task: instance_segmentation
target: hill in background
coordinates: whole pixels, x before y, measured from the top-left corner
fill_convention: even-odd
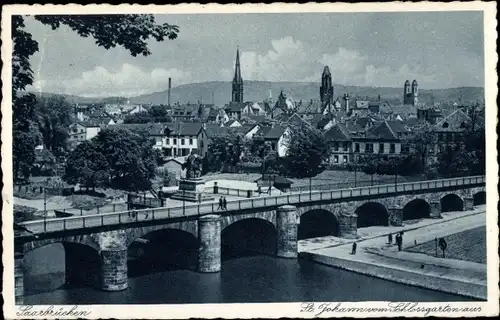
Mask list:
[[[253,81],[244,81],[244,101],[261,101],[269,97],[271,91],[273,99],[276,99],[280,92],[282,91],[293,98],[297,102],[301,100],[306,101],[313,99],[318,101],[320,83],[290,82],[275,82]],[[231,82],[218,82],[213,82],[195,83],[178,86],[171,89],[171,104],[176,102],[183,103],[201,101],[205,103],[212,103],[212,92],[213,94],[213,102],[217,105],[223,105],[231,99]],[[474,103],[479,100],[484,101],[484,89],[479,87],[462,87],[460,88],[430,90],[419,90],[419,97],[420,101],[428,103],[433,101],[440,102],[458,102],[461,98],[462,103]],[[335,97],[342,97],[345,92],[351,95],[351,97],[366,98],[372,100],[376,100],[380,94],[382,100],[387,100],[394,104],[402,103],[402,94],[403,88],[346,86],[342,85],[334,85]],[[165,91],[157,92],[130,98],[130,103],[143,103],[166,104],[168,100],[168,93],[166,89]]]
[[[244,101],[261,101],[269,97],[271,91],[273,100],[276,100],[281,90],[297,102],[301,100],[306,101],[319,99],[319,83],[295,82],[276,82],[254,81],[244,81]],[[231,100],[231,82],[214,81],[214,82],[195,83],[176,86],[171,89],[171,104],[178,103],[196,103],[200,100],[204,103],[212,103],[212,96],[214,105],[222,106]],[[478,101],[484,101],[484,87],[460,87],[458,88],[427,90],[419,89],[419,100],[425,103],[438,102],[451,103],[460,101],[464,104],[474,103]],[[386,100],[395,105],[402,103],[402,94],[403,88],[377,87],[366,87],[334,85],[335,97],[342,97],[344,93],[348,93],[353,98],[376,100],[379,94],[382,100]],[[92,98],[61,94],[56,94],[65,97],[69,103],[124,103],[128,100],[135,104],[167,104],[168,98],[168,90],[127,98],[122,97]],[[39,96],[47,96],[54,95],[54,93],[34,93]]]

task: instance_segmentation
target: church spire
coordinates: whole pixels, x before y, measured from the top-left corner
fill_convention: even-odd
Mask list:
[[[232,84],[232,101],[234,102],[238,102],[242,103],[243,101],[243,82],[241,74],[240,64],[239,51],[239,47],[237,47],[236,59],[235,66],[235,72]]]
[[[236,61],[235,64],[235,73],[233,81],[242,81],[240,66],[239,49],[239,47],[237,47]]]

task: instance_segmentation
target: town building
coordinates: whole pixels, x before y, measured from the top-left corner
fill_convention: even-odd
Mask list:
[[[395,156],[402,153],[402,143],[403,139],[409,132],[402,121],[388,121],[386,120],[374,122],[370,119],[365,119],[362,121],[355,119],[344,123],[337,123],[332,126],[325,132],[325,136],[328,140],[332,147],[332,152],[330,158],[330,163],[334,165],[345,164],[355,160],[358,155],[365,155]]]
[[[203,114],[203,105],[199,104],[200,103],[194,104],[189,103],[181,105],[177,103],[172,106],[169,115],[172,119],[173,122],[188,122],[199,121]]]
[[[113,125],[114,123],[113,119],[107,118],[105,119],[93,120],[81,121],[77,121],[69,125],[68,132],[68,138],[67,142],[70,149],[74,149],[77,145],[84,141],[89,140],[93,138],[104,128],[109,125]]]
[[[173,123],[164,123],[162,132],[159,133],[161,145],[158,145],[158,139],[155,145],[161,149],[165,157],[187,157],[192,153],[196,153],[203,157],[206,156],[208,149],[208,138],[204,128],[204,124],[198,123],[193,123],[175,122]]]

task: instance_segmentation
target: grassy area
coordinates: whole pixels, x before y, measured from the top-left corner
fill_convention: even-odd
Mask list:
[[[445,253],[446,258],[448,258],[469,261],[486,264],[486,227],[480,227],[444,237],[447,243],[447,249]],[[431,241],[412,247],[408,248],[407,251],[419,253],[435,256],[435,241]],[[442,252],[438,247],[438,256],[442,257]]]
[[[202,177],[206,180],[204,181],[217,180],[231,180],[244,181],[253,182],[262,176],[262,174],[258,173],[209,173],[205,175]]]
[[[326,170],[314,177],[309,181],[309,178],[303,178],[299,179],[293,178],[289,179],[294,182],[292,186],[295,187],[309,186],[310,182],[313,185],[322,185],[352,182],[356,179],[358,181],[371,181],[372,177],[362,172],[356,172],[358,173],[340,170]],[[252,181],[252,182],[261,177],[260,173],[210,173],[204,176],[206,181],[219,179],[224,180]],[[377,181],[381,180],[390,182],[394,181],[394,176],[386,176],[374,175],[372,180]],[[417,180],[415,177],[404,177],[398,176],[398,182],[404,182]]]

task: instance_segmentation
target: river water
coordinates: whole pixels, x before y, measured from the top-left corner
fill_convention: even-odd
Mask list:
[[[212,303],[275,302],[324,301],[468,301],[472,299],[444,293],[405,285],[330,267],[303,260],[278,258],[269,256],[250,256],[223,261],[221,273],[203,274],[186,270],[163,271],[129,278],[129,289],[119,292],[105,292],[89,287],[67,289],[62,287],[49,292],[37,293],[27,292],[24,300],[25,304],[163,304]],[[60,273],[34,275],[34,279],[25,279],[25,283],[33,289],[33,283],[38,283],[39,288],[48,288],[62,285],[64,276]]]

